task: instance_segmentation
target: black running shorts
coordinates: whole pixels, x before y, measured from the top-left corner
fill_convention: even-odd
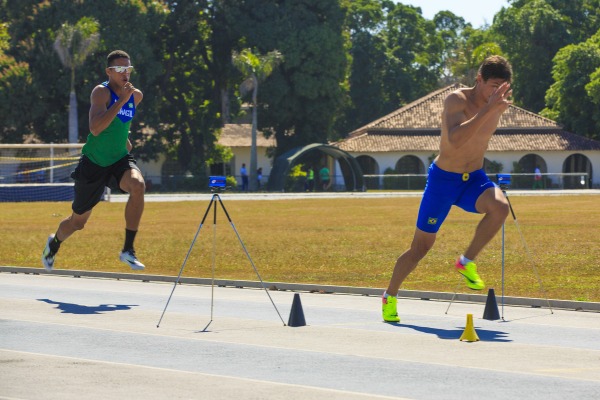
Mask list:
[[[75,181],[74,190],[74,200],[72,204],[72,211],[80,215],[92,209],[101,200],[105,190],[105,187],[111,185],[112,177],[116,182],[116,188],[120,189],[118,184],[126,171],[133,169],[139,170],[132,155],[130,153],[110,166],[104,167],[97,165],[84,155],[80,159],[77,167],[71,175],[71,178]]]

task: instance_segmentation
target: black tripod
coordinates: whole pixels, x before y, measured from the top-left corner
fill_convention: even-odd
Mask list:
[[[262,287],[272,303],[284,326],[286,325],[270,295],[266,288],[262,279],[240,236],[227,211],[218,193],[213,190],[213,194],[209,204],[204,215],[184,260],[175,283],[166,304],[157,326],[159,327],[176,287],[180,280],[184,268],[206,219],[211,207],[213,207],[213,234],[212,271],[211,294],[211,316],[209,322],[202,331],[204,333],[213,320],[214,296],[214,290],[216,255],[216,233],[217,211],[217,201],[221,206],[243,249],[255,272],[260,282]]]
[[[525,250],[527,254],[537,279],[540,287],[552,315],[554,313],[550,303],[537,268],[535,261],[527,244],[521,231],[517,218],[507,193],[508,184],[502,184],[502,177],[498,177],[500,185],[499,185],[509,205],[509,208]],[[504,293],[505,249],[505,225],[503,222],[502,229],[502,256],[501,260],[502,266],[502,271],[501,281],[502,285],[501,292],[501,306],[502,310],[501,315],[502,320],[504,321]],[[509,179],[508,183],[510,183]]]

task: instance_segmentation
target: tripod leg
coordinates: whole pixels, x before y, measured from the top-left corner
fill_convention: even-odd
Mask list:
[[[212,269],[211,288],[211,309],[210,320],[201,332],[205,332],[209,326],[213,321],[214,309],[214,284],[215,280],[216,258],[216,242],[217,234],[216,230],[217,224],[217,208],[215,203],[213,210],[213,241],[211,269]]]
[[[206,210],[204,215],[198,228],[191,244],[185,257],[174,285],[161,316],[157,324],[157,328],[159,327],[168,306],[172,297],[176,287],[179,282],[184,268],[186,264],[192,250],[198,237],[205,220],[211,207],[214,203],[215,212],[216,208],[215,199],[216,195],[213,195]]]
[[[265,286],[263,281],[256,267],[245,246],[240,236],[223,203],[217,194],[217,198],[225,214],[237,237],[243,249],[255,272],[260,282],[263,289],[269,298],[284,326],[286,325],[282,317],[273,300]]]
[[[501,318],[504,322],[504,292],[505,274],[504,276],[505,270],[505,225],[503,222],[502,226],[501,255],[501,305],[502,313]]]
[[[445,314],[448,314],[448,312],[456,297],[459,287],[462,283],[462,278],[457,285],[455,289],[454,293],[449,303],[446,311]]]
[[[531,264],[539,284],[541,290],[546,300],[548,307],[553,315],[553,310],[550,303],[545,289],[542,282],[541,277],[538,271],[537,266],[533,258],[530,250],[526,242],[522,232],[519,225],[511,203],[505,191],[504,193],[509,205],[510,210],[518,232]]]

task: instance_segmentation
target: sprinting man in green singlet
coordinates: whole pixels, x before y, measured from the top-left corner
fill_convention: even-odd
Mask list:
[[[129,55],[125,51],[117,50],[108,54],[106,73],[109,80],[98,85],[92,90],[89,114],[89,123],[90,131],[78,165],[71,176],[74,180],[74,200],[72,204],[72,214],[60,223],[55,234],[50,234],[42,255],[42,262],[46,270],[52,271],[56,254],[61,244],[76,231],[84,228],[95,205],[99,203],[111,178],[115,178],[121,191],[130,195],[125,209],[126,230],[125,235],[125,242],[119,258],[134,270],[144,270],[144,265],[137,259],[133,245],[144,208],[145,181],[131,153],[132,145],[129,139],[129,128],[137,107],[143,98],[142,92],[134,87],[129,78],[133,69]]]

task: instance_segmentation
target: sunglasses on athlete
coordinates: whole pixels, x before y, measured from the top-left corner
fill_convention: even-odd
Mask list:
[[[115,72],[119,73],[130,72],[132,71],[134,67],[132,66],[110,66],[109,69],[113,69]]]

